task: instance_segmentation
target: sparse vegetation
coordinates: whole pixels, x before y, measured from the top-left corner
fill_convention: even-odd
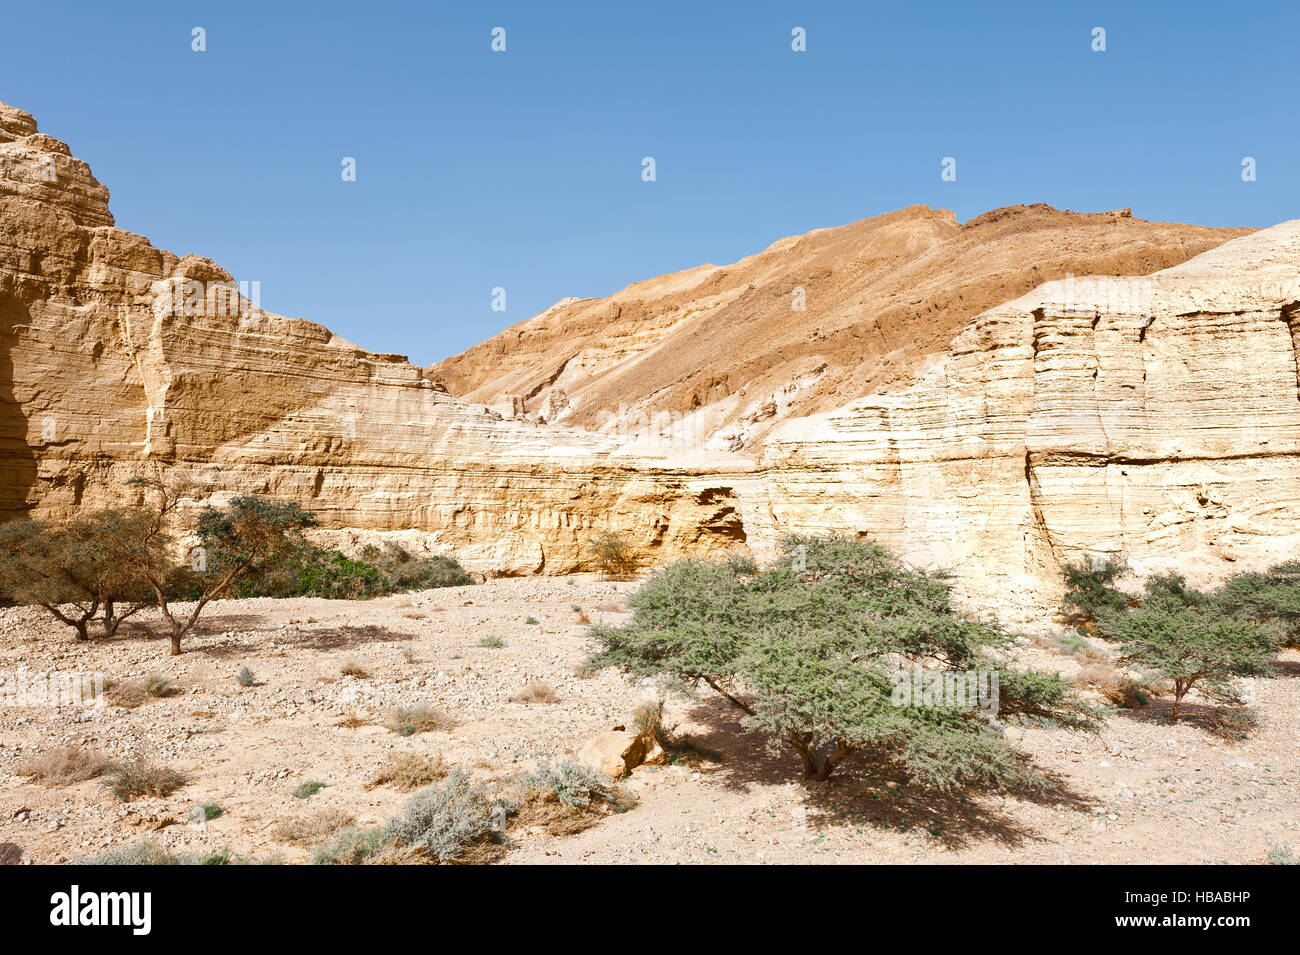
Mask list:
[[[530,616],[525,621],[525,625],[540,625],[540,621],[534,617]]]
[[[611,579],[631,579],[640,567],[640,563],[630,542],[622,535],[612,531],[606,531],[594,538],[589,547],[593,563],[599,572]]]
[[[555,703],[559,701],[558,693],[552,685],[543,681],[532,681],[527,684],[518,692],[509,698],[509,702],[531,704],[535,703],[544,704]]]
[[[592,667],[615,666],[635,676],[667,678],[679,687],[708,686],[746,715],[746,724],[799,755],[807,779],[827,779],[844,760],[862,754],[906,772],[916,783],[942,790],[967,785],[1040,784],[1042,779],[1028,768],[1024,757],[999,735],[985,731],[989,719],[1032,719],[1073,729],[1094,729],[1098,715],[1061,678],[1006,666],[1012,638],[996,627],[967,619],[952,610],[949,579],[943,574],[909,569],[875,543],[838,537],[788,537],[783,541],[784,560],[761,572],[748,561],[735,559],[720,563],[682,562],[658,571],[631,598],[632,619],[625,627],[595,626],[590,631],[603,648],[591,661]],[[899,672],[917,666],[935,672],[997,674],[995,712],[960,706],[898,704]]]
[[[540,790],[553,796],[560,803],[571,808],[586,809],[597,803],[603,803],[616,811],[626,811],[630,796],[618,787],[606,776],[580,764],[576,760],[568,759],[553,767],[546,761],[539,763],[535,770],[520,780],[522,785]]]
[[[292,793],[294,797],[301,800],[306,800],[328,786],[328,784],[320,781],[308,781],[297,786]]]
[[[179,689],[171,678],[162,673],[151,673],[144,677],[125,681],[120,683],[112,682],[107,685],[107,699],[111,704],[124,708],[133,709],[142,705],[152,699],[163,699],[177,694]]]
[[[370,675],[367,670],[353,662],[349,661],[340,668],[340,675],[343,677],[350,677],[362,680],[369,679]]]
[[[493,635],[489,635],[481,638],[479,642],[480,647],[492,649],[498,649],[502,648],[506,645],[503,639],[498,636]]]
[[[275,831],[276,837],[286,842],[314,843],[332,837],[338,832],[355,824],[355,816],[342,810],[326,808],[317,810],[278,825]]]
[[[186,784],[187,778],[184,773],[173,768],[156,764],[143,756],[131,760],[110,764],[105,770],[105,784],[120,801],[130,801],[141,796],[168,796]]]
[[[21,764],[17,773],[48,786],[64,786],[86,781],[101,776],[109,765],[109,760],[96,750],[77,745],[66,745],[50,749],[30,758]]]
[[[223,808],[217,802],[207,802],[195,806],[191,813],[191,817],[198,822],[204,822],[211,821],[220,817],[224,812]]]
[[[454,724],[450,717],[440,710],[426,704],[415,705],[396,708],[389,713],[386,724],[393,732],[401,736],[410,736],[418,733],[451,729]]]
[[[245,687],[251,687],[256,685],[256,678],[252,670],[246,664],[240,668],[236,675],[236,680],[239,685]]]
[[[376,773],[366,785],[367,789],[385,786],[405,792],[410,792],[445,778],[450,773],[450,768],[441,757],[412,754],[403,754],[389,759]]]
[[[415,792],[404,805],[400,813],[385,826],[368,830],[350,828],[340,831],[333,842],[317,851],[313,860],[317,864],[372,864],[385,861],[413,861],[439,863],[471,863],[492,861],[504,851],[503,827],[511,808],[502,801],[492,798],[486,787],[472,782],[470,776],[462,770],[453,770],[441,785],[435,784]]]

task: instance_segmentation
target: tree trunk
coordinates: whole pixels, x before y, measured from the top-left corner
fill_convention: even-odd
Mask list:
[[[182,635],[179,633],[173,633],[170,638],[171,644],[170,655],[174,656],[182,654],[181,643]]]

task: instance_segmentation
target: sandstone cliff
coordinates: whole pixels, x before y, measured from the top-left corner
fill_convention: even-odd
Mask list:
[[[424,376],[400,356],[372,354],[307,321],[266,313],[240,294],[235,278],[206,258],[177,256],[113,225],[106,188],[26,114],[0,104],[0,515],[70,516],[79,508],[133,501],[132,475],[185,470],[205,483],[200,503],[245,491],[299,500],[322,517],[325,538],[347,544],[380,534],[459,556],[472,570],[507,573],[564,572],[585,567],[585,543],[603,527],[625,530],[650,561],[745,548],[767,556],[783,531],[832,529],[879,536],[918,563],[952,567],[967,595],[1008,615],[1040,613],[1055,601],[1060,560],[1122,550],[1143,570],[1174,565],[1201,579],[1282,556],[1300,540],[1300,383],[1296,356],[1300,227],[1295,222],[1230,239],[1234,232],[1145,223],[1122,214],[1078,215],[1035,206],[1001,210],[959,227],[949,214],[917,208],[783,242],[729,269],[708,267],[634,286],[605,302],[565,303]],[[510,393],[485,376],[490,360],[527,385]],[[1087,271],[1126,271],[1140,277],[1042,280]],[[792,286],[803,282],[807,311],[789,309]],[[704,411],[658,423],[645,410]]]

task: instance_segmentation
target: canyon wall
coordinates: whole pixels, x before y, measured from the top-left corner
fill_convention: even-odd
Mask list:
[[[68,518],[80,509],[139,502],[132,476],[186,473],[200,482],[190,509],[246,492],[299,501],[323,520],[322,539],[347,548],[380,536],[455,556],[480,573],[561,573],[589,567],[586,545],[600,529],[624,531],[648,562],[745,550],[767,558],[783,532],[833,530],[878,537],[918,564],[950,567],[969,602],[1013,619],[1047,612],[1058,599],[1061,560],[1124,552],[1139,569],[1179,568],[1199,581],[1292,555],[1300,538],[1300,396],[1296,357],[1300,228],[1295,222],[1256,232],[1145,223],[1122,212],[1086,215],[1035,206],[1000,210],[966,224],[924,206],[779,243],[733,267],[697,269],[634,286],[607,301],[565,302],[506,334],[423,373],[400,356],[370,353],[307,321],[267,313],[239,293],[235,279],[208,258],[175,255],[115,226],[106,190],[63,143],[39,133],[31,116],[0,104],[0,517]],[[1090,271],[1129,272],[1132,276],[1044,279]],[[807,309],[789,307],[801,281]]]

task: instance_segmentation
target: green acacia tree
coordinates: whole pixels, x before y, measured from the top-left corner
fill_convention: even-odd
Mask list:
[[[1180,579],[1166,577],[1147,582],[1147,594],[1141,608],[1103,613],[1097,621],[1102,635],[1121,642],[1121,663],[1146,668],[1172,683],[1174,698],[1170,720],[1176,724],[1184,697],[1194,688],[1206,697],[1222,703],[1237,704],[1243,703],[1236,678],[1270,675],[1281,635],[1273,624],[1260,623],[1245,616],[1221,611],[1216,594],[1203,594],[1187,587]]]
[[[773,749],[789,749],[800,758],[806,779],[825,780],[847,759],[861,756],[900,767],[919,783],[940,789],[969,784],[1006,785],[1036,781],[1023,758],[991,724],[994,719],[1036,718],[1076,729],[1095,729],[1097,714],[1060,678],[1007,666],[1012,636],[954,612],[947,575],[909,569],[877,544],[840,537],[790,537],[783,540],[784,557],[766,571],[739,557],[720,563],[680,562],[656,572],[628,601],[633,616],[625,627],[595,626],[590,631],[601,647],[588,663],[590,669],[612,666],[634,675],[660,678],[689,693],[707,686],[746,715],[746,724],[763,732]],[[930,676],[996,674],[998,692],[991,711],[924,701],[899,704],[899,675],[918,665]]]

